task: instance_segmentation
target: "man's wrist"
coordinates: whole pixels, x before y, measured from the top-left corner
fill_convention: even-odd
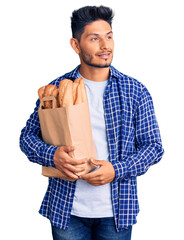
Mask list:
[[[55,152],[58,147],[58,146],[51,145],[47,145],[49,146],[44,149],[42,157],[43,157],[45,165],[44,163],[45,166],[50,166],[55,168],[54,160],[54,156]]]
[[[114,180],[116,181],[124,179],[126,179],[128,172],[128,167],[126,163],[127,162],[122,161],[122,162],[117,161],[119,162],[112,162],[111,164],[113,165],[115,172],[115,176]]]

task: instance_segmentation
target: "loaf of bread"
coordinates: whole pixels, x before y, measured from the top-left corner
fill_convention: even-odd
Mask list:
[[[50,96],[54,96],[56,99],[56,107],[69,107],[73,105],[82,103],[87,101],[87,95],[84,80],[83,78],[77,78],[73,83],[73,81],[69,79],[62,79],[59,85],[59,89],[57,86],[50,84],[39,88],[38,93],[40,100],[44,97]],[[44,101],[43,106],[44,109],[47,109],[52,108],[52,101],[48,100],[50,101]]]
[[[61,81],[59,87],[59,99],[60,107],[68,107],[73,105],[73,81],[68,79],[65,79]]]
[[[79,78],[74,81],[78,80],[76,81],[78,82],[79,80],[79,83],[81,90],[82,102],[86,102],[87,100],[87,95],[85,85],[84,79],[83,78]]]
[[[39,87],[38,93],[40,100],[44,97],[53,96],[57,99],[56,100],[58,99],[59,90],[58,90],[57,86],[50,84],[49,85],[41,87],[40,89]],[[44,101],[43,106],[46,109],[52,108],[52,101]],[[58,101],[56,101],[56,107],[58,107]]]

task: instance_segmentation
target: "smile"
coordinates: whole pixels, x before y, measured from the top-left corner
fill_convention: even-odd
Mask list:
[[[110,57],[110,53],[104,53],[97,56],[101,57],[99,58],[104,58],[105,59]]]

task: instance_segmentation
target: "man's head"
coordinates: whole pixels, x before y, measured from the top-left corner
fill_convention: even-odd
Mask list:
[[[73,12],[71,20],[72,20],[72,31],[73,37],[70,42],[72,47],[79,56],[82,64],[86,64],[86,65],[100,68],[109,67],[111,63],[112,59],[114,46],[113,35],[111,25],[112,25],[113,13],[111,9],[103,6],[97,7],[93,7],[87,6]]]
[[[102,6],[98,7],[94,6],[87,6],[74,11],[73,12],[72,14],[71,21],[72,37],[77,39],[80,43],[80,40],[81,36],[84,31],[85,26],[95,21],[99,20],[103,20],[109,23],[109,24],[112,28],[112,22],[114,15],[112,9]]]

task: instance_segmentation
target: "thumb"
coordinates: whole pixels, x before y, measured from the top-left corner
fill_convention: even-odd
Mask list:
[[[90,163],[95,164],[93,165],[99,166],[103,165],[103,161],[100,160],[96,160],[92,158],[90,158]]]

